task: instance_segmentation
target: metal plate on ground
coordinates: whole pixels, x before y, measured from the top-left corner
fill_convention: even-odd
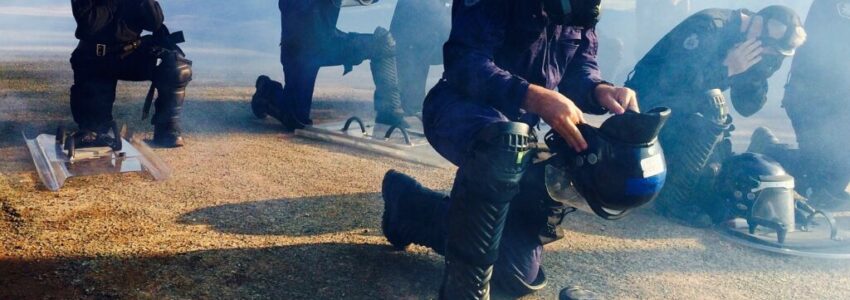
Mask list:
[[[453,165],[437,153],[428,142],[420,124],[413,123],[410,129],[395,128],[381,124],[368,124],[358,118],[354,118],[341,122],[335,122],[309,126],[295,131],[296,135],[312,139],[346,146],[420,164],[436,167],[449,167]]]
[[[846,231],[846,227],[840,227],[836,239],[830,239],[831,232],[830,227],[822,219],[818,225],[809,226],[808,231],[797,230],[793,232],[789,232],[784,243],[778,243],[776,232],[772,230],[760,227],[756,230],[754,234],[750,234],[745,220],[739,219],[734,221],[718,225],[715,229],[726,240],[746,247],[779,254],[804,257],[828,259],[850,259],[850,234]]]
[[[57,144],[55,135],[42,134],[30,139],[23,133],[25,141],[37,170],[39,177],[47,189],[56,192],[63,186],[67,179],[73,177],[106,174],[115,174],[131,172],[146,172],[158,181],[167,179],[171,172],[167,165],[142,141],[141,137],[134,137],[129,140],[122,138],[122,150],[114,152],[107,147],[77,149],[74,159],[70,159],[65,151]]]

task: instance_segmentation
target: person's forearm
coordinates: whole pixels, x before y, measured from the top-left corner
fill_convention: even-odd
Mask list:
[[[545,104],[544,104],[547,97],[547,93],[555,92],[541,86],[530,84],[522,105],[522,108],[528,111],[533,113],[538,114],[544,110]]]

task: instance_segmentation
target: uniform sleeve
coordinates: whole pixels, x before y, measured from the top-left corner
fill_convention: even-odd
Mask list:
[[[494,61],[494,51],[503,44],[505,36],[505,26],[507,18],[507,10],[506,1],[500,0],[481,0],[476,4],[467,7],[464,0],[455,0],[453,5],[452,30],[448,41],[444,47],[444,53],[445,69],[444,76],[451,87],[463,93],[472,101],[481,102],[506,112],[518,112],[524,101],[529,85],[526,80],[507,71],[497,66]]]
[[[582,31],[582,39],[575,57],[569,64],[559,87],[559,91],[574,102],[583,112],[594,114],[603,114],[607,111],[597,103],[594,95],[594,91],[597,85],[603,82],[597,61],[598,39],[596,35],[595,28],[587,28]]]
[[[730,92],[731,102],[736,111],[743,116],[747,117],[752,115],[761,110],[767,101],[768,83],[767,79],[763,79],[757,81],[739,82],[733,81]]]
[[[164,16],[160,5],[157,1],[153,0],[141,0],[139,4],[139,10],[141,14],[140,19],[143,29],[153,32],[158,30],[162,25],[164,21]]]
[[[84,32],[89,35],[99,31],[105,26],[110,23],[114,15],[114,11],[106,5],[100,4],[101,5],[95,4],[96,0],[71,0],[73,15],[78,25],[78,30]]]
[[[703,15],[695,15],[682,23],[664,38],[667,53],[661,57],[653,57],[644,63],[653,64],[660,64],[656,70],[666,78],[659,81],[658,86],[648,88],[654,88],[674,94],[685,92],[690,93],[701,93],[711,89],[728,87],[728,68],[722,64],[728,49],[722,49],[727,44],[720,40],[718,21],[709,16]]]

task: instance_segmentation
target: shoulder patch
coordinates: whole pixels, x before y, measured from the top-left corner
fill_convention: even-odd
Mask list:
[[[683,42],[683,47],[687,50],[693,50],[699,47],[700,43],[700,41],[699,36],[695,33],[691,35]]]
[[[473,6],[480,2],[480,0],[464,0],[464,5],[468,7]]]
[[[840,16],[846,19],[850,19],[850,2],[846,1],[842,2],[837,3],[838,12]]]

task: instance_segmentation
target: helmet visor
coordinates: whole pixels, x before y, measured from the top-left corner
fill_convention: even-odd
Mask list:
[[[577,210],[592,214],[599,215],[596,211],[593,210],[582,195],[578,191],[565,170],[549,163],[545,168],[545,183],[548,194],[555,200],[577,209]],[[599,208],[609,215],[614,216],[624,215],[625,211],[616,210],[608,208]]]

